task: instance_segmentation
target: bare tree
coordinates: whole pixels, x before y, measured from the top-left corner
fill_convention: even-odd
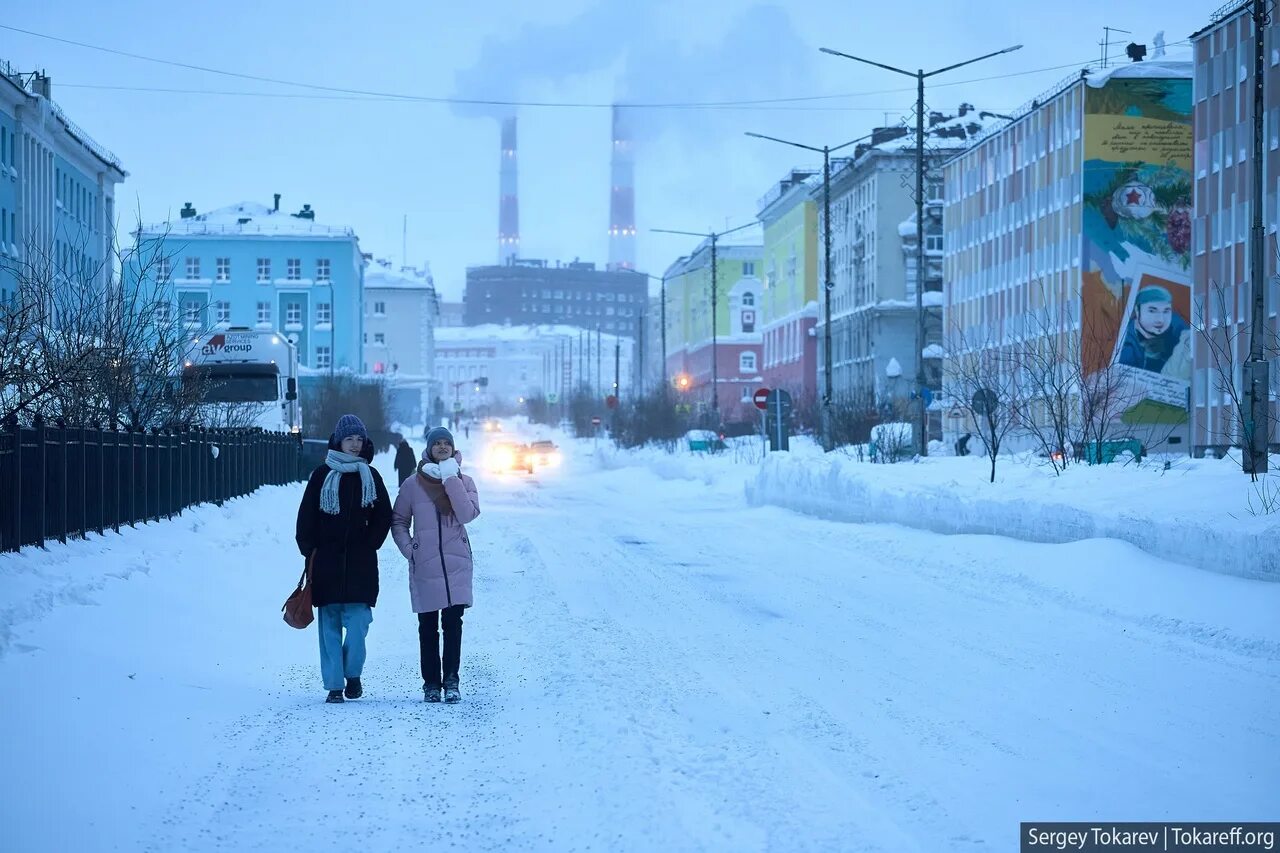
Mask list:
[[[0,270],[14,278],[16,289],[13,300],[0,311],[0,406],[4,417],[62,419],[81,424],[86,421],[99,395],[90,379],[100,341],[98,335],[103,309],[102,287],[96,276],[102,266],[89,263],[78,247],[59,243],[57,250],[43,241],[26,239],[21,257],[0,259]]]
[[[947,398],[964,413],[966,421],[980,438],[990,463],[990,481],[994,482],[998,457],[1010,432],[1026,421],[1028,397],[1026,371],[1009,347],[971,333],[957,326],[951,331],[944,380]]]
[[[1055,309],[1042,286],[1039,301],[1044,307],[1028,314],[1021,338],[1009,346],[1009,355],[1023,382],[1023,391],[1026,396],[1026,416],[1020,420],[1020,426],[1032,439],[1042,456],[1046,457],[1055,473],[1061,473],[1072,460],[1068,448],[1080,423],[1081,379],[1080,337],[1074,332],[1069,309],[1064,301]]]
[[[1209,368],[1213,378],[1213,388],[1226,403],[1221,421],[1209,425],[1209,434],[1219,440],[1223,445],[1242,452],[1252,445],[1253,429],[1270,429],[1270,424],[1255,425],[1249,420],[1247,406],[1242,390],[1242,373],[1243,355],[1248,349],[1247,331],[1241,323],[1231,321],[1232,314],[1231,301],[1226,289],[1214,282],[1210,282],[1211,299],[1218,309],[1216,313],[1223,322],[1213,322],[1202,314],[1195,319],[1195,328],[1209,355]],[[1264,350],[1273,357],[1280,349],[1273,334],[1264,344]],[[1251,481],[1257,483],[1260,475],[1251,471]]]
[[[115,288],[104,335],[106,349],[111,355],[112,372],[108,381],[112,419],[132,428],[201,422],[206,381],[189,375],[178,381],[194,338],[201,338],[208,332],[207,305],[200,305],[190,317],[175,304],[175,291],[170,275],[173,257],[166,232],[144,235],[139,227],[134,246],[119,255],[122,282]]]

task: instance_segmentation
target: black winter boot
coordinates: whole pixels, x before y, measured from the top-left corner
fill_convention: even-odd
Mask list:
[[[327,693],[326,703],[344,703],[343,690],[332,690]]]
[[[360,678],[348,678],[346,681],[345,698],[349,699],[357,699],[362,697],[362,686]]]
[[[430,703],[439,703],[441,700],[441,687],[438,685],[430,685],[424,684],[424,701]]]
[[[447,676],[444,680],[444,702],[450,704],[459,702],[461,698],[459,688],[459,678],[457,675]]]

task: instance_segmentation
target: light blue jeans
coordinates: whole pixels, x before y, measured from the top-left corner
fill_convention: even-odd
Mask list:
[[[364,604],[333,604],[319,607],[317,617],[322,676],[325,689],[330,691],[344,689],[346,678],[357,678],[361,675],[366,656],[366,636],[373,617],[372,608]]]

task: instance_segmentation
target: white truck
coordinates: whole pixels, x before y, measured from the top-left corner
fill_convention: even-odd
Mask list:
[[[195,338],[183,365],[183,384],[198,389],[202,397],[201,416],[206,425],[217,427],[259,427],[266,431],[299,434],[301,430],[301,416],[298,398],[298,359],[295,345],[279,332],[255,330],[244,327],[232,327]]]

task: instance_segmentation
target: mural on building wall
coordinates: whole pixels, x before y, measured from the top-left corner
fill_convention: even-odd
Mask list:
[[[1192,327],[1190,277],[1192,204],[1192,92],[1190,79],[1121,78],[1108,80],[1102,88],[1087,87],[1084,108],[1083,250],[1082,267],[1082,368],[1087,377],[1112,364],[1129,387],[1123,392],[1128,405],[1121,419],[1128,423],[1184,423],[1191,372]]]

